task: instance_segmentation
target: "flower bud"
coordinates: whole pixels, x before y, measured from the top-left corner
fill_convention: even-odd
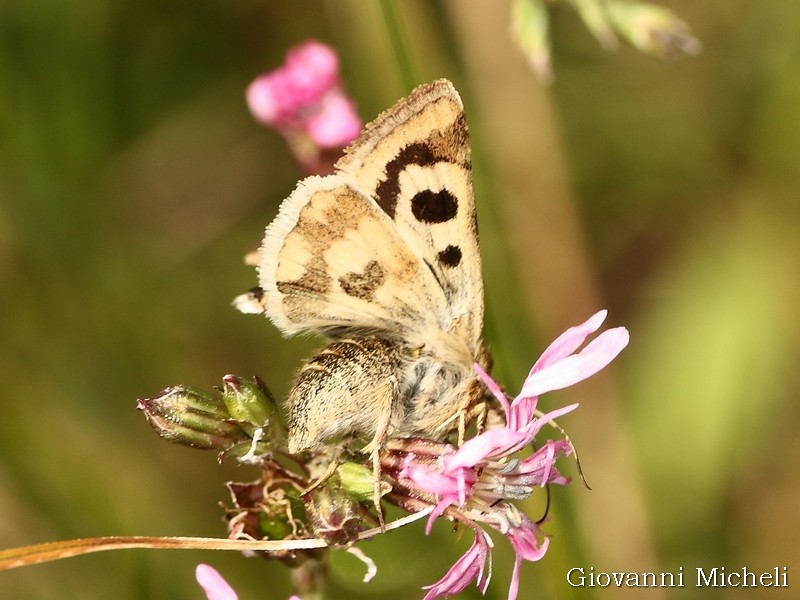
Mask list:
[[[552,82],[553,78],[550,50],[549,21],[547,11],[541,0],[513,0],[511,11],[511,29],[512,39],[522,52],[531,68],[541,83],[548,84]]]
[[[325,483],[314,489],[306,503],[306,509],[308,517],[308,524],[314,535],[323,538],[330,544],[345,544],[356,539],[361,527],[364,515],[358,501],[343,489],[338,475],[334,474]]]
[[[363,125],[353,102],[342,91],[338,90],[326,95],[320,102],[316,113],[308,117],[306,124],[306,131],[309,137],[321,148],[333,149],[345,147],[357,137]]]
[[[342,490],[356,500],[363,502],[372,502],[374,497],[374,480],[375,476],[373,470],[363,465],[351,462],[347,462],[338,466],[336,470]],[[382,482],[381,487],[381,496],[387,493],[392,489],[388,483]]]
[[[618,41],[613,31],[607,15],[606,6],[606,0],[568,0],[577,13],[584,24],[605,50],[613,50],[617,48]]]
[[[227,375],[223,377],[222,399],[231,418],[243,424],[251,425],[255,427],[266,427],[273,421],[278,419],[279,414],[274,398],[263,382],[257,376],[250,380],[234,375]]]
[[[148,422],[158,435],[169,441],[199,449],[214,449],[223,450],[248,439],[247,434],[237,424],[230,421],[230,415],[221,395],[216,393],[208,393],[189,386],[181,385],[165,389],[154,398],[138,399],[137,408],[143,412]]]
[[[683,54],[694,55],[700,53],[701,45],[698,39],[692,36],[686,23],[680,19],[671,11],[661,6],[644,3],[614,0],[608,3],[606,9],[609,18],[618,32],[636,49],[660,58],[675,58]]]
[[[343,148],[356,138],[363,124],[352,101],[343,89],[339,71],[339,59],[334,49],[318,42],[310,40],[290,50],[283,65],[256,78],[246,90],[246,99],[251,112],[259,122],[275,130],[285,138],[292,153],[306,174],[330,174]],[[237,307],[255,308],[240,302]]]

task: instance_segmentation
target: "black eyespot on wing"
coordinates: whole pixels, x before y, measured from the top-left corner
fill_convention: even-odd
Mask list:
[[[432,147],[424,143],[413,143],[403,148],[396,157],[385,166],[386,178],[377,185],[376,192],[376,198],[377,202],[384,212],[393,219],[395,215],[398,195],[400,191],[399,174],[411,164],[422,166],[431,166],[436,162],[437,158]]]
[[[413,197],[411,202],[412,213],[417,220],[428,224],[443,223],[456,217],[458,210],[458,200],[449,190],[445,189],[437,192],[429,190],[423,190],[419,192]]]
[[[438,262],[443,266],[453,268],[459,265],[462,259],[462,251],[458,246],[448,245],[444,250],[440,251],[437,255]]]

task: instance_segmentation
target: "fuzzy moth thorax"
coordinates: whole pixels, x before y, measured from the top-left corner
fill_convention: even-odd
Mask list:
[[[304,365],[289,395],[289,424],[288,451],[294,453],[315,448],[324,440],[338,435],[352,433],[385,436],[392,423],[399,423],[403,418],[403,407],[395,401],[400,394],[403,357],[397,347],[388,340],[375,336],[338,340],[325,348]]]
[[[410,348],[387,338],[373,335],[339,340],[327,346],[303,366],[289,395],[289,425],[288,450],[293,453],[316,448],[324,441],[335,436],[353,433],[363,435],[379,446],[388,435],[425,434],[432,437],[442,437],[457,425],[456,418],[474,404],[476,377],[470,360],[458,353],[453,354],[454,362],[432,354],[425,349]]]

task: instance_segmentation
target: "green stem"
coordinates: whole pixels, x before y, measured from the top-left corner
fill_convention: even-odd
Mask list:
[[[380,7],[394,52],[402,81],[405,88],[410,90],[418,84],[419,80],[408,50],[407,36],[398,13],[395,0],[380,0]]]

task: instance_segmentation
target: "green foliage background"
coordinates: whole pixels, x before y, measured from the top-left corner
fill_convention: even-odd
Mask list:
[[[345,84],[368,120],[409,91],[403,73],[408,68],[418,83],[448,76],[464,97],[473,139],[488,311],[487,337],[496,354],[498,376],[513,390],[551,338],[603,307],[632,333],[631,345],[606,374],[542,401],[546,408],[580,399],[581,409],[562,420],[578,447],[592,492],[577,484],[554,492],[547,531],[554,536],[547,558],[524,568],[521,598],[605,598],[625,596],[625,591],[570,588],[564,574],[573,565],[604,571],[662,571],[684,566],[689,587],[696,567],[763,570],[786,565],[796,579],[800,522],[798,341],[800,145],[800,11],[788,1],[669,1],[705,45],[700,57],[664,64],[625,48],[605,54],[570,10],[553,12],[555,85],[539,87],[508,37],[508,3],[410,0],[394,5],[409,56],[399,57],[380,3],[355,0],[293,2],[196,0],[5,0],[0,9],[0,546],[111,534],[223,536],[218,502],[226,499],[223,481],[254,477],[246,468],[216,465],[212,455],[171,446],[152,435],[134,401],[180,381],[210,389],[225,373],[260,374],[280,397],[314,340],[283,341],[267,321],[238,314],[228,306],[232,297],[255,284],[254,271],[241,263],[300,176],[279,136],[257,126],[246,111],[242,90],[256,74],[279,65],[287,48],[311,37],[333,44],[340,51]],[[245,599],[289,597],[290,573],[279,565],[230,553],[123,551],[0,573],[1,596],[9,598],[202,598],[192,575],[196,562],[217,565]],[[420,598],[419,586],[436,581],[465,547],[443,522],[428,539],[418,523],[363,546],[379,565],[378,578],[364,586],[361,566],[348,555],[335,555],[331,598]],[[506,543],[498,538],[490,598],[505,598],[512,560]],[[637,597],[700,598],[697,589],[635,591]],[[727,590],[715,597],[787,597],[788,590]],[[527,510],[541,515],[538,499]]]

